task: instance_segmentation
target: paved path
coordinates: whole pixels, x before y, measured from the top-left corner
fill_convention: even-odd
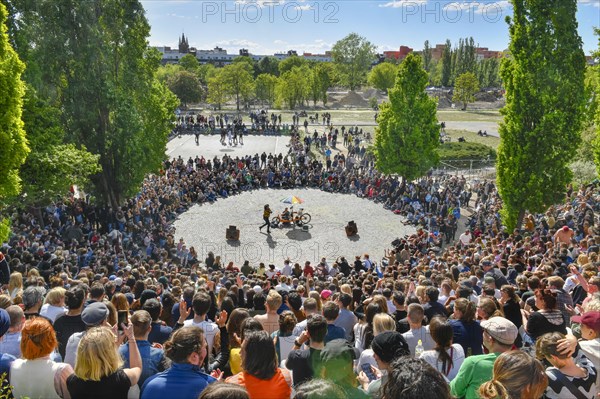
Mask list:
[[[415,232],[414,228],[401,223],[402,218],[385,209],[379,204],[351,195],[327,193],[316,189],[281,190],[268,189],[249,192],[225,199],[220,199],[215,203],[194,206],[179,218],[175,223],[177,239],[181,237],[199,253],[199,259],[204,259],[209,250],[221,255],[225,261],[234,261],[237,265],[248,259],[253,264],[259,262],[280,264],[286,258],[303,263],[306,259],[316,264],[324,256],[331,262],[341,255],[352,261],[353,256],[369,253],[373,259],[379,260],[394,239]],[[264,205],[268,203],[275,213],[281,212],[288,205],[281,203],[281,199],[294,194],[305,200],[303,205],[305,212],[311,213],[312,219],[307,232],[295,227],[272,228],[269,236],[265,227],[261,233],[258,228],[262,223],[262,212]],[[225,230],[230,225],[235,225],[240,231],[240,241],[225,241]],[[358,229],[358,235],[350,238],[346,236],[344,227],[351,220],[356,222]]]
[[[199,136],[199,145],[195,145],[195,139],[194,135],[184,135],[180,138],[175,138],[168,143],[166,154],[171,158],[180,156],[185,159],[197,157],[195,155],[201,155],[210,160],[216,156],[221,157],[226,154],[232,157],[259,154],[263,152],[276,154],[281,153],[288,153],[289,136],[244,136],[244,145],[231,146],[222,146],[219,141],[220,135]]]

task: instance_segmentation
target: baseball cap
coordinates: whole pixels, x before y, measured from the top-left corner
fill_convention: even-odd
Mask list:
[[[117,286],[121,286],[123,283],[123,279],[120,277],[118,277],[114,279],[114,284]]]
[[[354,360],[359,358],[359,355],[353,346],[352,346],[344,339],[334,339],[326,344],[320,355],[321,359],[324,363],[333,361],[346,360],[350,362]]]
[[[406,355],[410,355],[409,347],[402,334],[395,331],[386,331],[376,336],[371,343],[371,347],[374,353],[385,363],[389,363],[398,357]]]
[[[325,299],[329,298],[332,294],[332,292],[331,291],[326,289],[321,291],[321,298]]]
[[[85,325],[90,327],[97,326],[103,323],[108,317],[109,311],[107,306],[102,302],[94,302],[87,306],[86,306],[81,315],[81,318]]]
[[[507,345],[512,345],[516,339],[518,335],[518,330],[514,323],[507,319],[503,317],[493,317],[489,319],[481,322],[481,327],[494,339],[502,344]]]
[[[571,321],[584,325],[590,328],[596,332],[600,332],[600,311],[588,311],[579,316],[575,316],[571,317]]]

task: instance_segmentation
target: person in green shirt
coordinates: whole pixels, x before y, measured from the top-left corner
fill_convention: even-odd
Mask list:
[[[480,323],[483,330],[483,345],[489,350],[489,354],[477,355],[467,357],[463,363],[457,375],[450,383],[450,387],[452,395],[457,398],[475,399],[479,398],[477,391],[482,384],[492,378],[494,362],[500,354],[511,350],[515,340],[518,335],[518,330],[514,323],[503,317],[493,317]]]

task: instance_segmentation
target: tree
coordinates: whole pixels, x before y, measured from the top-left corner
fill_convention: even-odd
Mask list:
[[[440,80],[441,85],[447,87],[450,85],[452,73],[452,52],[451,43],[449,39],[448,39],[445,46],[442,57],[442,67],[441,82]]]
[[[164,84],[168,84],[169,80],[173,78],[177,73],[184,70],[181,65],[175,64],[168,64],[159,67],[156,73],[157,79]]]
[[[541,212],[551,205],[564,200],[566,187],[572,178],[572,173],[568,166],[574,155],[580,140],[584,101],[584,82],[585,60],[581,39],[577,32],[577,0],[551,0],[540,2],[525,0],[513,0],[513,18],[507,18],[510,35],[510,56],[502,61],[501,74],[506,90],[506,106],[501,110],[503,117],[499,130],[501,139],[497,162],[498,189],[503,202],[502,216],[504,224],[511,230],[516,227],[520,227],[525,211]]]
[[[421,58],[417,55],[410,53],[400,66],[394,87],[389,90],[389,101],[380,105],[380,111],[377,121],[374,149],[376,156],[376,168],[385,174],[399,174],[410,181],[426,173],[438,161],[437,148],[439,144],[439,127],[436,114],[437,108],[436,101],[428,96],[425,90],[428,83],[428,73],[423,69]]]
[[[475,95],[479,90],[479,85],[477,77],[471,72],[466,72],[456,78],[454,89],[453,100],[455,102],[462,102],[463,104],[462,111],[466,110],[468,103],[471,103],[475,101]]]
[[[265,73],[258,75],[255,81],[255,94],[257,99],[262,102],[272,106],[275,101],[276,97],[276,88],[278,80],[276,76],[270,74]]]
[[[368,83],[372,86],[379,90],[388,92],[387,91],[394,86],[397,71],[397,67],[393,64],[387,63],[384,62],[375,66],[369,73],[368,78]]]
[[[240,109],[240,98],[246,98],[254,91],[252,74],[248,69],[248,64],[244,62],[239,62],[237,63],[233,63],[224,67],[221,72],[221,78],[224,85],[225,92],[236,100],[236,105],[238,112]]]
[[[284,74],[285,72],[290,71],[295,67],[300,67],[308,65],[308,61],[305,59],[296,55],[293,55],[279,62],[278,66],[280,75]]]
[[[310,78],[310,94],[315,106],[318,101],[323,101],[323,104],[327,104],[327,92],[332,84],[333,67],[331,63],[319,63],[312,68]]]
[[[432,50],[430,46],[429,40],[426,40],[424,44],[423,55],[423,66],[426,71],[429,72],[431,71],[432,54]]]
[[[101,173],[93,177],[97,197],[104,202],[117,207],[129,196],[137,192],[146,174],[161,169],[168,135],[171,131],[177,99],[156,77],[161,57],[157,50],[148,48],[147,41],[150,28],[140,1],[95,0],[80,2],[68,0],[38,0],[35,7],[24,14],[32,29],[32,51],[28,62],[38,65],[43,77],[39,92],[53,94],[51,100],[61,110],[66,142],[85,147],[89,151],[100,156]]]
[[[217,109],[221,109],[222,104],[224,104],[227,100],[227,93],[225,87],[225,83],[223,77],[223,69],[215,69],[213,74],[208,79],[208,89],[207,102],[213,104]]]
[[[179,65],[185,70],[194,73],[196,73],[200,65],[198,59],[192,54],[185,54],[179,61]]]
[[[204,64],[201,64],[198,69],[197,71],[197,75],[202,85],[207,85],[208,81],[208,78],[215,72],[213,71],[217,68],[212,64],[208,63]]]
[[[19,176],[19,169],[24,162],[29,151],[25,131],[23,127],[22,114],[23,100],[25,84],[21,79],[25,66],[9,43],[6,24],[7,11],[4,5],[0,2],[0,143],[0,175],[0,207],[5,200],[18,194],[21,189],[21,180]],[[0,221],[0,243],[8,237],[9,232],[8,225],[8,220],[4,219]]]
[[[279,76],[279,60],[276,58],[271,56],[267,56],[258,61],[257,68],[258,75],[263,74],[270,74],[275,76]]]
[[[343,82],[350,90],[354,90],[364,83],[368,71],[375,58],[375,46],[365,38],[355,33],[352,33],[335,43],[331,51],[333,60],[337,67]]]
[[[307,97],[309,84],[308,83],[308,78],[310,75],[310,71],[307,65],[300,67],[295,67],[291,70],[284,73],[280,76],[276,90],[280,100],[286,104],[289,109],[295,109],[297,105],[303,104]]]
[[[199,79],[195,74],[187,70],[183,70],[174,74],[167,83],[170,90],[176,95],[183,106],[187,106],[187,104],[201,102],[203,91]]]
[[[21,203],[27,205],[35,207],[44,206],[67,193],[73,184],[86,190],[91,176],[101,171],[99,164],[99,156],[88,152],[85,147],[79,148],[73,144],[64,144],[65,132],[60,121],[61,114],[59,109],[48,104],[38,96],[32,88],[28,86],[25,98],[23,119],[31,150],[30,154],[21,169],[21,174],[23,181],[23,197]]]
[[[600,175],[600,65],[596,65],[592,67],[588,67],[588,71],[586,75],[586,81],[588,104],[586,115],[588,120],[592,121],[595,126],[595,138],[592,142],[593,154],[597,172]],[[594,28],[594,33],[598,38],[598,49],[591,54],[595,59],[600,59],[600,28]],[[594,126],[589,126],[590,130]]]

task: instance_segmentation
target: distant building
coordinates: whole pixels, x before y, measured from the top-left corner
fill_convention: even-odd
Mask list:
[[[484,59],[495,58],[500,58],[504,55],[502,51],[496,51],[490,50],[486,47],[476,47],[475,50],[477,60],[480,61]],[[432,59],[438,61],[442,59],[443,55],[446,45],[444,44],[437,44],[435,47],[431,49],[432,55]]]
[[[400,46],[399,50],[397,51],[385,51],[384,50],[383,55],[385,59],[393,59],[399,61],[403,60],[409,53],[413,52],[413,49],[407,46]]]
[[[179,47],[179,53],[186,54],[190,52],[190,50],[188,40],[182,32],[182,35],[180,39],[179,40],[178,49]]]

